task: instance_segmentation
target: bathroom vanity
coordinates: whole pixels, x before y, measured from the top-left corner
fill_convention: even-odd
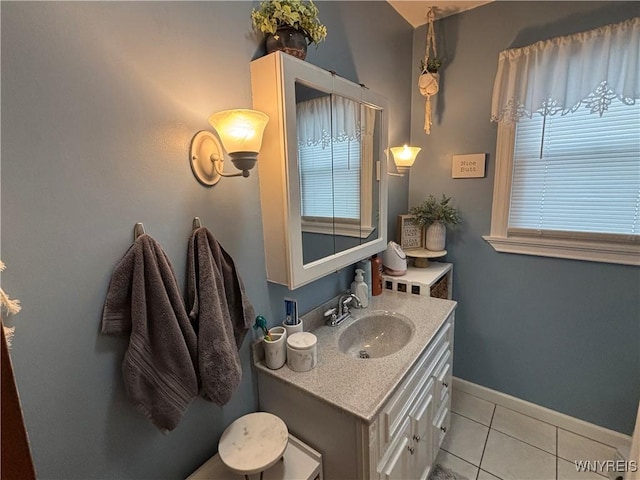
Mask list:
[[[325,326],[322,316],[326,304],[302,318],[306,327],[320,326],[312,331],[318,337],[318,365],[309,372],[299,373],[284,367],[278,370],[269,370],[260,356],[259,347],[254,351],[259,389],[260,409],[277,415],[284,420],[292,433],[322,454],[325,479],[426,479],[449,426],[455,302],[410,294],[387,291],[373,298],[368,309],[352,310],[352,317],[337,327]],[[376,336],[384,339],[386,334],[397,351],[390,353],[382,348],[368,358],[362,358],[350,348],[354,336],[369,329],[382,329]],[[406,335],[407,324],[411,329],[411,335]]]

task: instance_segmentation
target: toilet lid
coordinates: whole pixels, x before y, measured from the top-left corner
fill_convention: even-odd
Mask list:
[[[248,475],[261,472],[272,466],[281,458],[285,451],[288,443],[288,430],[286,424],[278,417],[272,414],[264,412],[256,412],[241,417],[226,428],[220,439],[218,447],[218,454],[224,465],[234,473]]]

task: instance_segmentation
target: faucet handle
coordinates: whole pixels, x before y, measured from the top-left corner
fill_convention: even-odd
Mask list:
[[[336,308],[332,308],[324,312],[324,317],[335,316],[337,312],[337,310]]]
[[[361,300],[357,295],[353,294],[352,295],[351,299],[352,298],[354,299],[356,303],[355,304],[356,308],[362,308],[362,304],[363,305]]]

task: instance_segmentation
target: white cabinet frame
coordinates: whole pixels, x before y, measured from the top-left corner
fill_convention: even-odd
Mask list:
[[[388,144],[388,104],[384,97],[372,91],[320,68],[281,52],[275,52],[251,62],[253,108],[267,114],[270,119],[265,130],[260,157],[258,161],[266,269],[268,281],[285,285],[292,289],[302,286],[383,250],[387,242],[387,160],[384,152]],[[295,82],[326,92],[340,95],[381,110],[380,141],[373,160],[379,162],[379,213],[375,227],[379,233],[376,239],[307,264],[303,262],[300,185],[297,146]]]

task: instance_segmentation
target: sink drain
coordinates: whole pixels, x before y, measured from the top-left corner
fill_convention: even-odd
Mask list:
[[[370,358],[370,356],[367,352],[366,350],[360,350],[359,353],[359,358],[364,359]]]

